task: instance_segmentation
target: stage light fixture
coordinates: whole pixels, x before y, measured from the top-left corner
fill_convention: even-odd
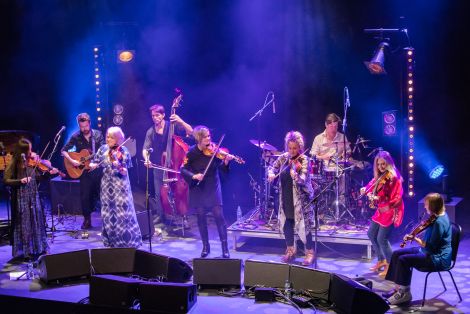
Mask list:
[[[132,61],[135,57],[135,50],[119,50],[118,49],[117,54],[118,63],[127,63]]]
[[[436,166],[429,172],[429,178],[432,179],[436,179],[440,177],[443,173],[445,169],[443,165],[441,164],[440,164]]]
[[[376,75],[383,75],[387,74],[386,70],[385,69],[385,53],[389,45],[387,42],[383,41],[379,43],[379,44],[373,55],[372,59],[369,61],[364,61],[364,63],[367,68],[371,74]]]

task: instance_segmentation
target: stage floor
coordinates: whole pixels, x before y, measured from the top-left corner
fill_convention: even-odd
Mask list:
[[[10,277],[25,270],[27,266],[25,263],[12,263],[11,258],[11,248],[4,239],[0,247],[0,294],[40,299],[77,302],[88,296],[89,287],[87,282],[73,283],[62,286],[46,286],[37,279],[11,280]],[[459,254],[457,264],[453,272],[464,301],[460,303],[448,275],[442,274],[449,290],[442,294],[442,286],[436,275],[431,275],[427,293],[428,302],[422,312],[459,313],[470,313],[470,239],[464,236]],[[318,269],[325,271],[339,273],[350,277],[361,276],[373,281],[373,290],[379,293],[391,289],[392,285],[368,270],[372,262],[363,259],[364,248],[357,245],[319,241],[318,250]],[[296,309],[286,304],[276,303],[256,303],[251,298],[212,296],[201,294],[190,313],[220,313],[222,307],[225,313],[255,312],[260,313],[299,313]],[[82,221],[81,216],[65,216],[57,226],[60,231],[55,233],[54,243],[50,243],[50,253],[55,253],[103,247],[100,235],[101,221],[98,213],[93,213],[92,217],[94,228],[90,230],[88,239],[82,239],[79,228]],[[153,236],[152,251],[158,253],[176,257],[192,265],[192,258],[198,257],[202,248],[197,229],[196,217],[190,216],[191,229],[186,232],[184,239],[181,234],[163,232],[160,236]],[[243,237],[243,242],[239,241],[237,250],[231,250],[231,258],[250,259],[265,261],[278,262],[285,249],[284,242],[281,238]],[[420,304],[423,288],[424,274],[415,272],[412,284],[413,301],[411,306],[416,306]],[[217,257],[221,255],[220,244],[214,222],[209,218],[211,253],[210,257]],[[389,312],[400,313],[408,312],[409,306],[401,308],[393,308]],[[299,256],[295,264],[300,264],[303,256]],[[140,249],[149,250],[148,242]],[[398,243],[394,243],[394,248],[398,248]],[[321,314],[329,311],[316,311]],[[304,309],[304,313],[312,310]]]

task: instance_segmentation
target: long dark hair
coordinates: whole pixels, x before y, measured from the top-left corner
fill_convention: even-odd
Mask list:
[[[28,157],[32,143],[27,139],[25,138],[21,138],[15,146],[13,153],[12,160],[9,166],[10,167],[14,167],[14,173],[16,174],[18,169],[23,166],[22,165],[22,156],[20,155],[24,154],[27,158]]]

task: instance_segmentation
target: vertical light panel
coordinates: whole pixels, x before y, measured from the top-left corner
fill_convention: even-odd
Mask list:
[[[103,54],[101,46],[93,46],[94,68],[94,77],[95,99],[95,103],[97,120],[97,124],[98,128],[102,128],[103,124],[103,120],[102,116],[103,112],[102,110],[103,106],[102,99],[102,85],[103,79],[102,81],[103,65]]]
[[[408,167],[407,168],[408,172],[407,181],[407,194],[410,198],[415,196],[415,168],[416,164],[415,159],[415,120],[414,97],[415,86],[414,73],[414,66],[415,62],[414,57],[415,52],[411,46],[404,49],[406,61],[406,77],[405,84],[407,104],[407,137],[408,141],[407,162]]]

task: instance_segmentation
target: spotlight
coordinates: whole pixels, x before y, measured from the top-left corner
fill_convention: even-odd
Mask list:
[[[429,178],[432,179],[436,179],[440,177],[443,173],[445,169],[443,165],[441,164],[440,164],[436,166],[429,172]]]
[[[364,61],[365,66],[366,66],[370,73],[376,75],[383,75],[387,74],[387,73],[384,66],[385,58],[385,51],[389,46],[388,42],[383,41],[381,42],[380,42],[374,54],[374,55],[370,61]]]
[[[135,56],[135,51],[133,50],[119,50],[117,51],[118,63],[127,63],[133,60]]]

